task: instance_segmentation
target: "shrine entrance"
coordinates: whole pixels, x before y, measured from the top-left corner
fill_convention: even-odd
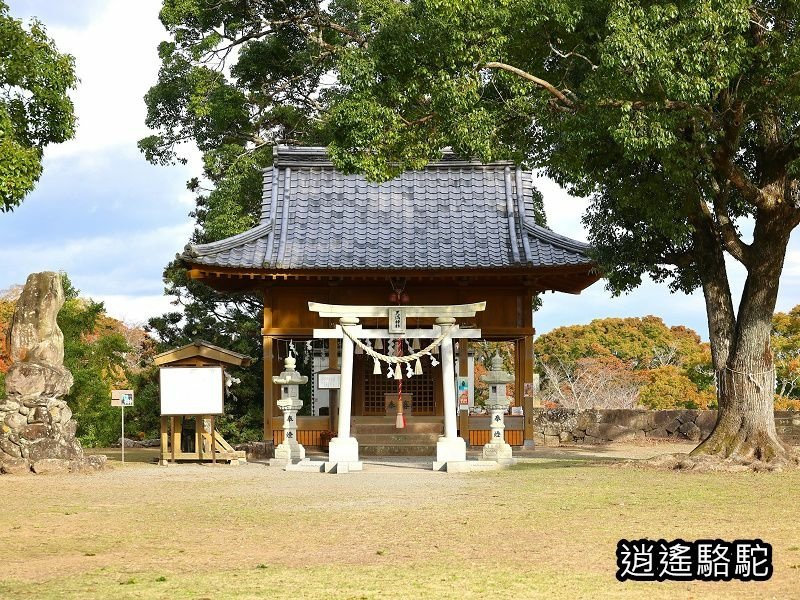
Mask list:
[[[386,399],[397,395],[397,384],[395,380],[373,374],[373,361],[365,354],[356,354],[354,362],[354,414],[369,416],[393,416],[391,408]],[[420,374],[403,380],[403,397],[409,397],[404,409],[407,415],[422,416],[442,415],[441,394],[441,366],[430,366]]]
[[[338,471],[361,470],[358,440],[351,435],[354,389],[363,386],[357,397],[362,398],[361,414],[390,414],[392,397],[396,403],[398,429],[403,427],[404,403],[413,412],[415,408],[427,414],[436,414],[438,404],[435,389],[436,367],[440,367],[441,410],[444,417],[444,435],[437,440],[434,470],[447,469],[447,463],[466,461],[466,444],[457,434],[457,407],[453,339],[481,338],[480,328],[460,328],[456,318],[474,318],[476,313],[485,310],[486,302],[445,306],[354,306],[324,304],[308,302],[309,310],[324,318],[339,319],[335,329],[313,329],[314,338],[342,340],[337,437],[329,441],[329,460],[324,469]],[[360,322],[361,318],[385,320],[387,328],[365,329]],[[421,322],[433,322],[431,326],[406,327],[409,316]],[[360,350],[362,356],[355,360],[355,347]],[[413,389],[419,395],[416,401]],[[368,368],[371,362],[371,376]],[[384,344],[391,340],[387,348]]]

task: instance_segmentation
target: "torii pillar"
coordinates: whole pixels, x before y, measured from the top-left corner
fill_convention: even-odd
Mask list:
[[[348,336],[342,335],[341,382],[339,392],[339,412],[337,436],[329,441],[329,460],[325,463],[324,470],[328,472],[346,473],[346,472],[363,470],[363,463],[359,461],[357,440],[350,436],[352,396],[353,364],[354,343]],[[360,319],[353,317],[341,317],[339,326],[356,326]]]
[[[457,425],[456,404],[457,400],[455,384],[454,359],[453,345],[451,336],[447,335],[442,341],[440,347],[442,370],[444,410],[445,424],[444,430],[445,435],[437,440],[437,459],[432,466],[434,470],[446,470],[449,462],[466,462],[466,445],[465,440],[457,435]],[[441,317],[436,319],[436,324],[442,326],[451,326],[455,324],[455,318],[449,317]]]

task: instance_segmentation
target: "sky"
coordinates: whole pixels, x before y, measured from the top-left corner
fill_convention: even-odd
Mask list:
[[[193,195],[185,187],[186,181],[201,172],[198,152],[189,152],[189,164],[165,167],[148,164],[135,143],[149,133],[144,124],[145,112],[143,96],[156,81],[159,64],[155,48],[168,37],[158,19],[161,0],[75,0],[68,2],[49,0],[8,0],[12,15],[25,21],[34,16],[41,19],[60,51],[74,55],[80,84],[72,94],[78,118],[77,138],[46,150],[43,175],[37,187],[13,213],[0,213],[0,263],[6,267],[0,274],[0,290],[23,283],[29,273],[46,270],[65,271],[83,296],[104,302],[108,313],[133,325],[145,323],[147,318],[175,309],[163,294],[162,269],[187,244],[192,228]],[[539,335],[562,325],[587,323],[596,318],[657,315],[669,325],[687,325],[708,339],[703,295],[670,294],[665,286],[647,282],[631,294],[614,299],[600,281],[579,295],[547,293],[534,321]],[[538,185],[544,196],[549,226],[560,233],[585,242],[587,233],[579,220],[588,202],[570,197],[551,180],[540,179]],[[785,265],[777,307],[784,312],[800,302],[800,234],[794,231]],[[732,284],[738,296],[743,285],[744,270],[732,263]]]

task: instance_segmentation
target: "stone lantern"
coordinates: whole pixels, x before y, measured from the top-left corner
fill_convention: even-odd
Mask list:
[[[516,462],[512,456],[512,447],[504,440],[504,415],[510,403],[506,394],[506,385],[515,381],[515,376],[503,370],[503,358],[497,353],[491,360],[491,369],[488,374],[481,376],[481,380],[489,385],[489,395],[486,406],[490,413],[491,441],[484,446],[482,455],[484,460],[494,461],[504,464],[512,464]]]
[[[302,375],[295,370],[296,361],[294,357],[290,356],[285,359],[285,370],[278,376],[272,376],[273,383],[281,385],[281,396],[277,403],[278,407],[283,411],[284,420],[283,424],[284,432],[284,441],[275,448],[275,458],[269,462],[281,465],[296,463],[305,460],[305,448],[297,440],[297,413],[302,407],[302,401],[299,397],[299,386],[307,383],[308,377]]]

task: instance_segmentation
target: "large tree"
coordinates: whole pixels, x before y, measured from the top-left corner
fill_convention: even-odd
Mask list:
[[[0,0],[0,213],[14,209],[34,187],[42,172],[43,149],[49,144],[62,142],[75,136],[75,120],[73,105],[67,92],[76,86],[74,60],[70,55],[59,53],[40,21],[33,20],[28,28],[10,15],[7,3]]]
[[[511,156],[543,170],[574,194],[592,198],[586,219],[595,253],[614,292],[634,289],[646,274],[686,293],[701,287],[705,298],[720,410],[716,428],[694,453],[749,459],[784,460],[788,451],[777,436],[773,415],[774,369],[769,329],[790,234],[800,221],[800,43],[800,4],[794,1],[617,1],[607,2],[512,0],[496,3],[415,0],[400,4],[380,22],[367,47],[349,51],[341,79],[345,97],[330,113],[334,155],[343,167],[385,177],[435,155],[443,145],[451,145],[460,153],[488,159]],[[726,255],[741,263],[748,273],[738,311],[731,294]]]

